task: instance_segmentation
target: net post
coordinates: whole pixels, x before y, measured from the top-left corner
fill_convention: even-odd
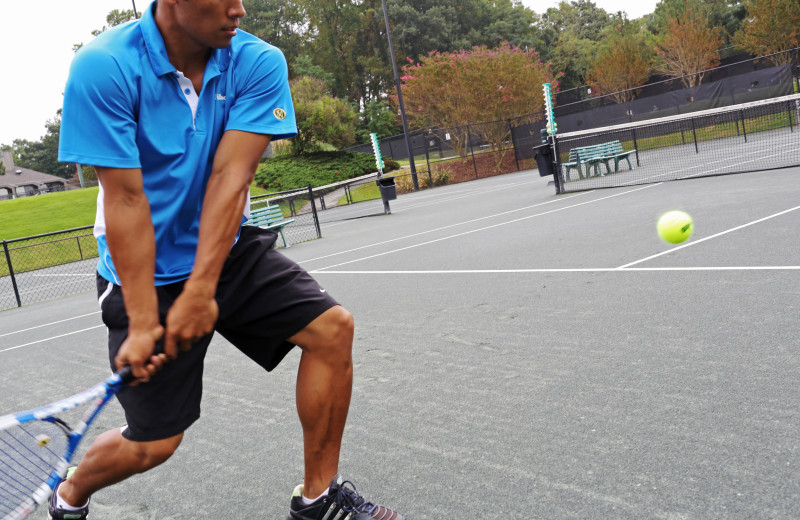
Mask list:
[[[739,112],[742,124],[742,131],[744,138],[745,142],[747,142],[747,133],[744,115],[743,110],[739,110]]]
[[[423,136],[425,147],[425,155],[427,168],[428,172],[429,182],[429,188],[434,186],[432,175],[432,169],[430,163],[429,150],[429,146],[428,142],[429,136],[423,134]]]
[[[796,100],[794,101],[795,107],[795,123],[799,125],[800,125],[800,100]]]
[[[3,239],[2,243],[4,252],[6,259],[10,277],[15,295],[18,307],[22,307],[21,302],[19,290],[17,284],[16,279],[11,260],[10,255],[8,248],[7,241]]]
[[[558,148],[558,142],[556,138],[557,126],[554,115],[554,109],[553,96],[551,88],[551,83],[542,83],[545,113],[545,129],[551,142],[553,155],[552,165],[554,170],[553,172],[554,182],[556,190],[556,194],[560,194],[564,192],[563,183],[561,177],[561,171],[560,158]]]
[[[788,100],[786,103],[787,107],[787,113],[789,124],[790,132],[794,132],[792,118],[791,104]]]
[[[514,151],[514,155],[516,166],[516,171],[520,171],[520,167],[519,160],[517,152],[517,147],[516,142],[514,138],[514,133],[513,128],[511,124],[511,118],[508,121],[509,128],[509,132],[511,137],[512,147]]]
[[[639,155],[639,148],[637,140],[636,130],[635,126],[633,129],[632,127],[632,132],[634,147],[637,166],[637,167],[641,167],[641,165]]]
[[[377,178],[376,183],[380,192],[382,201],[384,208],[384,214],[389,215],[391,212],[389,201],[383,187],[382,181],[384,177],[384,164],[377,135],[377,133],[371,133],[370,137],[376,161],[377,171]],[[416,171],[414,167],[414,158],[411,157],[412,180],[416,191],[419,190]],[[412,155],[413,153],[411,146],[409,144],[409,150]],[[406,139],[408,140],[408,134],[406,134]],[[394,180],[392,180],[392,184],[394,184]]]
[[[554,183],[556,190],[556,194],[560,194],[564,193],[563,182],[561,176],[561,168],[559,152],[558,141],[555,135],[553,134],[548,136],[551,141],[551,145],[553,150],[553,173]]]
[[[478,175],[476,163],[474,153],[474,148],[472,144],[471,131],[471,125],[467,124],[467,139],[473,164],[475,174],[475,178],[478,179]]]
[[[696,151],[699,155],[699,150],[697,137],[696,132],[695,118],[691,116],[690,120],[692,129],[694,143]]]

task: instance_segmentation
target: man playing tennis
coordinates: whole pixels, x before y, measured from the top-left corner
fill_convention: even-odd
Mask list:
[[[65,93],[59,155],[61,161],[95,165],[100,182],[95,229],[99,250],[97,286],[103,321],[108,327],[111,368],[130,365],[142,384],[123,389],[118,396],[129,422],[124,429],[105,432],[96,439],[75,471],[57,487],[49,507],[51,519],[85,519],[92,493],[165,462],[180,444],[185,430],[199,417],[203,359],[215,330],[267,370],[272,370],[295,345],[303,349],[297,379],[297,408],[303,431],[305,475],[290,501],[289,520],[333,518],[403,520],[400,514],[367,501],[338,476],[339,451],[351,394],[353,318],[304,271],[272,248],[277,234],[241,224],[249,211],[249,187],[260,158],[271,139],[292,137],[296,130],[285,59],[278,49],[236,28],[245,13],[241,0],[155,0],[138,20],[103,33],[75,55]],[[163,353],[155,354],[156,343],[163,344]]]

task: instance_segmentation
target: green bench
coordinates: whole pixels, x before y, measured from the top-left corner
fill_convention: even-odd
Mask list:
[[[578,156],[580,157],[580,161],[586,164],[586,177],[591,177],[591,170],[594,170],[595,175],[603,176],[600,166],[601,162],[606,164],[607,174],[610,170],[608,168],[608,163],[605,156],[606,148],[606,143],[603,144],[581,147]]]
[[[608,162],[612,160],[614,161],[614,171],[619,172],[619,164],[621,160],[627,161],[630,170],[633,169],[629,156],[635,153],[636,149],[624,151],[620,141],[616,140],[604,144],[605,148],[605,157],[607,158],[606,165],[607,170],[610,171]]]
[[[600,164],[604,164],[606,168],[606,173],[611,173],[611,168],[610,163],[614,160],[614,171],[617,172],[619,168],[619,162],[623,160],[628,161],[629,169],[633,169],[629,156],[637,151],[636,150],[624,151],[620,141],[616,140],[596,145],[582,147],[578,147],[571,149],[568,161],[562,164],[566,169],[565,173],[567,182],[570,180],[569,173],[572,168],[576,168],[581,179],[591,176],[592,169],[595,175],[604,176],[600,168]],[[585,165],[585,176],[582,166]]]
[[[284,247],[289,248],[290,246],[284,234],[283,228],[289,224],[293,223],[296,219],[285,219],[280,206],[269,206],[256,209],[251,209],[250,214],[250,218],[244,223],[247,225],[256,226],[265,229],[277,230],[283,241]]]
[[[570,178],[569,173],[572,168],[576,168],[580,178],[583,179],[585,178],[582,169],[580,165],[580,161],[579,152],[580,148],[574,148],[570,150],[568,162],[562,164],[566,169],[565,173],[567,182]]]

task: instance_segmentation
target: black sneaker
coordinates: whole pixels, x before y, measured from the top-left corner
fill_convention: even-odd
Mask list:
[[[88,502],[84,507],[74,511],[65,510],[57,507],[57,490],[63,480],[56,485],[56,486],[50,498],[48,510],[48,518],[51,520],[86,520],[89,510],[89,506]],[[77,467],[70,467],[65,478],[65,479],[72,475],[76,468]]]
[[[357,493],[354,484],[349,481],[345,481],[337,474],[331,482],[329,493],[310,505],[304,505],[301,499],[303,490],[302,484],[296,487],[292,496],[289,515],[287,520],[320,520],[324,519],[351,520],[404,520],[403,516],[387,507],[375,504],[366,500]]]

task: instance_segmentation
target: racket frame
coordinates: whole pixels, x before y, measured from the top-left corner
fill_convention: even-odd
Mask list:
[[[0,416],[0,431],[36,421],[44,421],[58,424],[65,432],[67,439],[66,450],[49,476],[25,501],[1,519],[3,520],[18,520],[24,518],[49,499],[56,486],[65,476],[79,444],[83,439],[90,426],[106,405],[119,391],[123,386],[134,379],[130,367],[124,367],[103,381],[80,393],[44,406],[21,412]],[[95,400],[94,405],[87,409],[77,426],[71,428],[56,416],[67,411],[85,404]],[[4,479],[6,475],[0,475]]]

